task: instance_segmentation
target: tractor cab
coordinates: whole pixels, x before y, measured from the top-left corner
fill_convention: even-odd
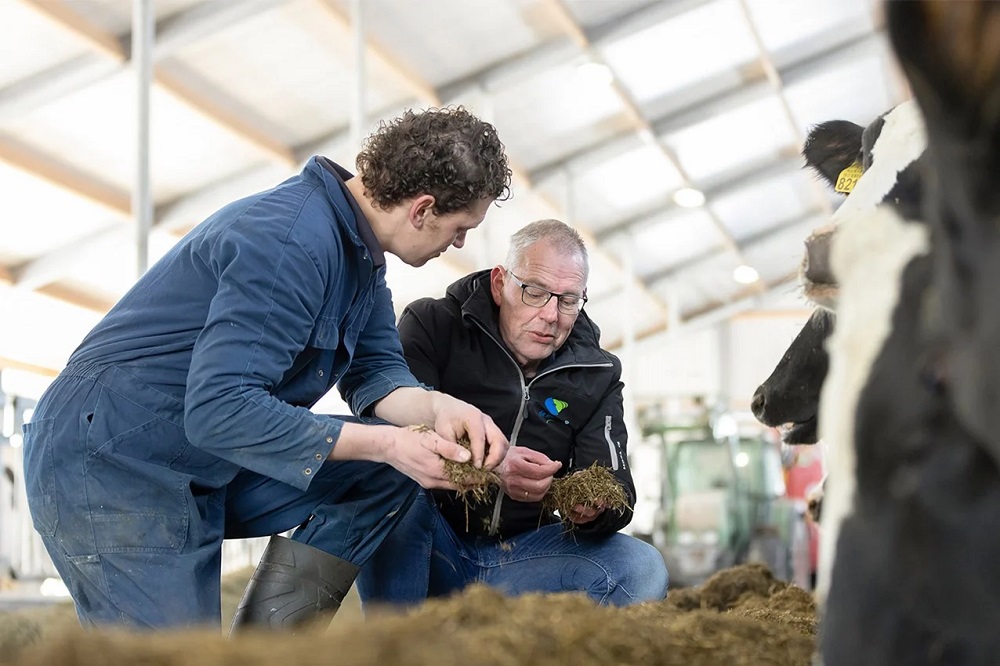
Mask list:
[[[698,584],[719,569],[751,561],[765,562],[779,579],[792,580],[795,548],[808,548],[803,521],[794,501],[787,497],[779,446],[761,437],[732,435],[721,437],[705,429],[692,438],[664,438],[665,464],[661,502],[655,522],[653,541],[664,555],[673,584],[680,586]]]

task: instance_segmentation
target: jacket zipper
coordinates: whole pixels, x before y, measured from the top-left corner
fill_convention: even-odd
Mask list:
[[[517,370],[521,381],[522,389],[521,405],[509,440],[510,446],[516,446],[516,441],[525,416],[525,412],[530,395],[530,386],[539,378],[557,371],[573,368],[596,367],[611,367],[613,363],[580,363],[564,365],[549,369],[536,375],[530,382],[525,382],[525,377],[519,365],[506,348],[474,317],[470,317],[476,324],[508,357],[512,362]],[[501,488],[494,506],[492,518],[487,533],[491,536],[495,536],[497,532],[503,501],[505,494]],[[613,455],[613,459],[617,465],[617,457]]]
[[[611,438],[612,420],[612,415],[606,415],[605,419],[604,436],[609,448],[610,455],[612,463],[612,470],[618,471],[619,467],[619,453],[616,444]]]

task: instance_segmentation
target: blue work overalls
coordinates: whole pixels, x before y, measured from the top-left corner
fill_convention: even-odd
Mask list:
[[[327,462],[345,419],[310,413],[308,408],[336,384],[355,414],[367,414],[375,402],[400,386],[418,386],[402,357],[381,248],[342,180],[351,175],[323,158],[313,158],[301,173],[273,189],[230,204],[199,225],[155,264],[87,336],[40,401],[25,431],[25,468],[29,505],[35,526],[73,597],[82,622],[161,627],[220,622],[220,552],[223,539],[263,536],[299,527],[292,537],[361,567],[412,501],[417,485],[387,465],[360,461]]]

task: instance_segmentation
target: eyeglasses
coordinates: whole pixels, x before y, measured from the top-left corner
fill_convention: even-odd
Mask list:
[[[573,316],[578,315],[587,301],[587,297],[568,293],[558,294],[533,285],[526,284],[509,270],[507,272],[521,289],[522,302],[530,307],[541,308],[545,306],[553,296],[557,298],[557,308],[560,313]]]

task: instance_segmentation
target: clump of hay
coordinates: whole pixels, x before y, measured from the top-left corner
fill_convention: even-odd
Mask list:
[[[817,615],[815,601],[810,593],[794,585],[776,579],[768,568],[763,563],[751,563],[719,571],[699,587],[671,590],[666,604],[683,612],[710,610],[755,620],[768,625],[782,625],[804,636],[813,637],[817,632]]]
[[[811,594],[796,586],[789,584],[765,598],[758,596],[745,598],[740,604],[732,608],[729,613],[775,625],[780,624],[796,629],[804,636],[816,636],[818,628],[818,622],[815,602]]]
[[[449,480],[457,486],[457,494],[467,505],[480,503],[490,498],[492,487],[499,487],[501,482],[499,475],[495,471],[475,467],[471,461],[463,463],[456,462],[448,459],[444,459],[444,468]],[[471,442],[467,436],[458,438],[457,443],[467,449],[471,449]],[[427,425],[420,425],[412,428],[419,432],[426,432],[434,430]],[[486,452],[488,455],[488,444]]]
[[[766,598],[786,587],[785,583],[776,579],[768,567],[761,563],[751,563],[715,572],[698,590],[697,599],[678,599],[676,603],[683,603],[687,607],[698,607],[724,611],[731,609],[743,602],[747,596]],[[674,594],[671,594],[670,601],[674,602]]]
[[[557,512],[561,519],[566,522],[577,504],[594,508],[603,507],[607,510],[623,511],[630,508],[624,489],[609,469],[595,462],[591,467],[560,478],[554,479],[548,492],[543,499],[543,506],[548,510]]]

